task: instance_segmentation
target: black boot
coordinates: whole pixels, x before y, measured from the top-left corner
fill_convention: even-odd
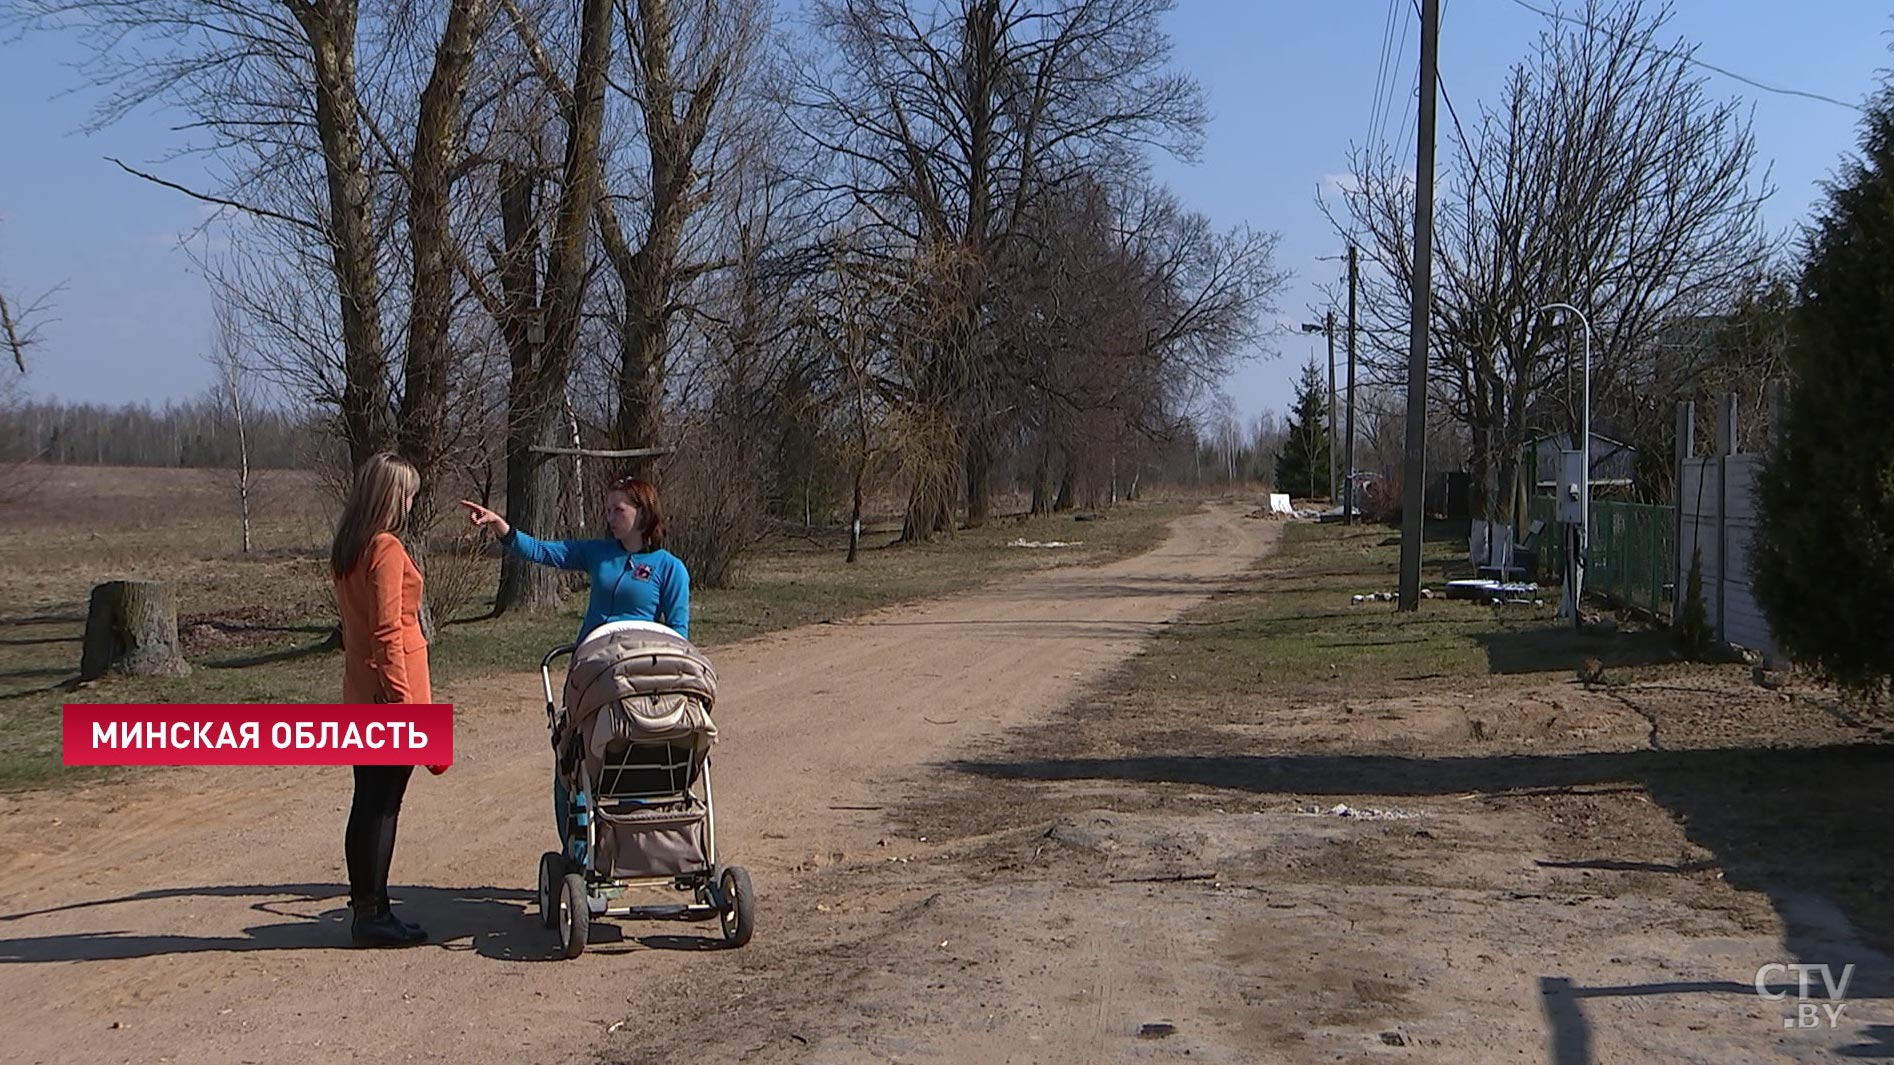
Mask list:
[[[419,927],[399,921],[385,904],[356,906],[351,927],[351,938],[357,946],[368,947],[416,945],[426,941],[426,932]]]

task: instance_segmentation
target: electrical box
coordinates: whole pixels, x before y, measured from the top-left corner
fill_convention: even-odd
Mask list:
[[[1556,517],[1559,522],[1575,525],[1583,522],[1582,499],[1588,490],[1583,451],[1560,451],[1559,475],[1556,488]]]

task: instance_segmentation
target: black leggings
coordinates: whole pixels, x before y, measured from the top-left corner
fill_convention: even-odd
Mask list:
[[[413,767],[408,765],[354,766],[354,795],[345,837],[345,850],[350,882],[351,903],[356,907],[368,906],[380,911],[388,905],[387,882],[394,849],[399,810]]]

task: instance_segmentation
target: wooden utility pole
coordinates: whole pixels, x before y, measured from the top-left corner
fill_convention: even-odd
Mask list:
[[[1415,236],[1406,414],[1406,445],[1398,609],[1405,612],[1418,609],[1424,520],[1425,430],[1433,225],[1434,166],[1439,0],[1422,0],[1419,124],[1416,175]]]

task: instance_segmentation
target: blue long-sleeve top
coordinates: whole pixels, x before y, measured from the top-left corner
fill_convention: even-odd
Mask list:
[[[500,541],[504,547],[528,561],[569,570],[584,570],[590,578],[589,602],[577,636],[581,642],[597,626],[611,621],[632,620],[663,623],[688,640],[690,586],[688,570],[681,560],[662,548],[633,554],[615,539],[539,540],[514,528]]]

